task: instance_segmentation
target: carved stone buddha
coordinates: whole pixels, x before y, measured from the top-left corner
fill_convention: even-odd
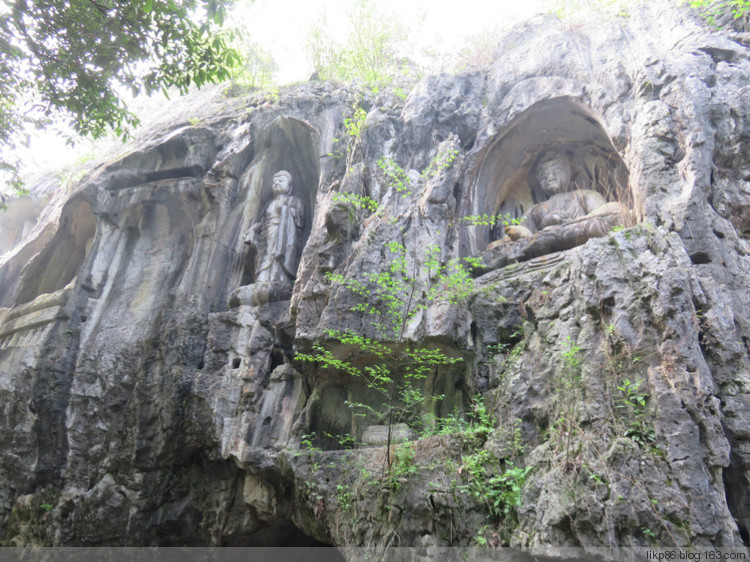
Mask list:
[[[272,182],[273,199],[266,207],[259,221],[252,225],[245,235],[244,242],[255,247],[257,252],[257,264],[255,270],[255,282],[295,281],[299,259],[299,248],[304,220],[304,206],[300,199],[292,195],[293,179],[289,172],[283,170],[274,174]]]
[[[530,175],[538,182],[542,194],[546,199],[532,206],[521,218],[521,224],[507,226],[504,231],[511,241],[523,241],[510,252],[508,258],[521,261],[558,251],[566,250],[584,243],[591,238],[603,236],[615,226],[624,224],[631,212],[619,202],[607,202],[602,194],[592,189],[577,189],[572,180],[573,175],[569,159],[566,155],[556,151],[550,151],[543,155],[532,168]]]

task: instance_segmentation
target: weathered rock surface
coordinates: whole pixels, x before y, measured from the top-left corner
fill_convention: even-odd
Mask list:
[[[2,218],[0,280],[0,530],[6,545],[436,545],[507,544],[553,555],[557,546],[737,545],[750,543],[750,261],[747,234],[750,229],[750,51],[738,33],[713,31],[687,10],[649,1],[626,17],[581,27],[540,16],[513,30],[500,44],[497,62],[485,70],[424,78],[407,99],[314,83],[288,88],[276,99],[253,98],[195,126],[186,123],[133,146],[131,153],[100,166],[41,214],[27,202]],[[426,306],[407,324],[406,339],[464,360],[429,374],[430,413],[438,419],[471,418],[470,403],[485,402],[494,428],[469,434],[457,419],[453,435],[423,435],[409,446],[348,448],[351,440],[380,443],[346,403],[378,403],[364,382],[299,361],[295,355],[329,339],[329,328],[377,335],[368,317],[351,310],[360,298],[325,275],[330,272],[361,281],[389,266],[387,242],[404,245],[408,270],[421,274],[433,246],[442,265],[459,258],[484,256],[472,292],[457,303],[415,297]],[[519,261],[497,227],[467,224],[461,217],[502,212],[511,220],[540,200],[529,170],[548,149],[567,154],[579,189],[593,189],[633,210],[637,223],[562,252]],[[306,216],[299,269],[292,294],[254,284],[254,257],[242,239],[271,198],[271,175],[288,169]],[[356,102],[369,112],[361,138],[347,137],[344,125]],[[380,204],[373,214],[337,194],[369,196]],[[515,498],[497,477],[515,478],[521,494]],[[394,162],[402,192],[382,159]],[[340,356],[354,353],[339,344]]]

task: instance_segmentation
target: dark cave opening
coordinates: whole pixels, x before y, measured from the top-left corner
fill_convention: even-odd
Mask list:
[[[285,363],[283,351],[277,347],[273,347],[270,356],[270,363],[269,372],[272,373],[277,367],[282,365]]]
[[[337,553],[340,558],[331,558],[331,560],[345,560],[330,544],[323,543],[304,533],[291,523],[287,521],[278,521],[267,525],[250,533],[239,533],[225,538],[221,545],[227,547],[291,547],[295,548],[306,547],[329,547],[332,553]]]

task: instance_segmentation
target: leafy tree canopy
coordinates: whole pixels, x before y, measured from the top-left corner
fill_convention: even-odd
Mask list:
[[[191,84],[199,85],[225,80],[241,61],[237,52],[230,47],[231,33],[221,30],[226,10],[233,0],[0,0],[0,168],[16,187],[20,187],[17,164],[10,155],[23,140],[30,127],[42,125],[54,117],[64,117],[76,133],[99,137],[111,130],[125,137],[129,128],[138,124],[138,118],[126,108],[122,94],[128,90],[134,94],[164,91],[175,86],[184,94]]]

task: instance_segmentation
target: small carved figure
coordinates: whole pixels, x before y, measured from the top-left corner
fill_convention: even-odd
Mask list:
[[[293,188],[293,178],[289,172],[282,170],[274,175],[272,181],[273,198],[262,213],[260,220],[250,227],[244,237],[245,243],[255,247],[257,252],[257,265],[255,271],[255,282],[284,281],[293,281],[296,277],[296,272],[299,261],[299,247],[304,220],[304,207],[302,201],[292,194]]]

